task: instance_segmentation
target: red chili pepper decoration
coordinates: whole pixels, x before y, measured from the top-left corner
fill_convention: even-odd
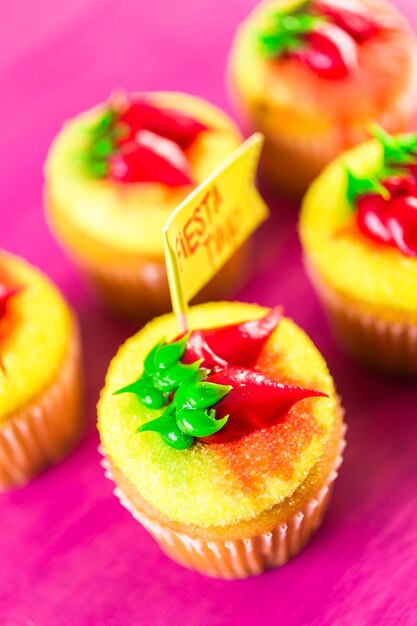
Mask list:
[[[126,183],[159,183],[172,187],[184,186],[192,184],[192,175],[189,161],[185,152],[192,144],[200,133],[207,130],[207,126],[185,114],[171,108],[159,107],[143,96],[135,96],[131,98],[120,98],[103,111],[102,115],[90,129],[90,145],[83,157],[84,166],[92,176],[100,178],[107,177],[114,181]]]
[[[9,302],[11,298],[21,291],[20,287],[15,288],[11,288],[4,285],[0,283],[0,321],[6,315]],[[0,354],[0,369],[5,373],[5,368],[4,364],[2,360],[1,351]],[[2,334],[0,334],[0,349],[3,338]]]
[[[364,195],[357,200],[357,221],[359,229],[366,235],[375,241],[397,247],[404,255],[413,257],[417,256],[417,186],[412,176],[393,176],[382,183],[390,192],[390,198],[384,199],[381,195],[375,194]]]
[[[360,3],[353,0],[315,0],[314,7],[320,15],[328,17],[339,27],[355,39],[358,43],[362,43],[374,37],[380,30],[381,26],[367,8]]]
[[[188,162],[182,150],[172,141],[157,135],[150,131],[142,130],[137,132],[135,140],[125,144],[121,150],[110,159],[110,172],[109,177],[114,180],[126,182],[158,182],[173,187],[191,184],[191,180]]]
[[[188,340],[186,349],[181,361],[185,363],[192,363],[203,358],[202,367],[210,368],[219,367],[227,367],[231,365],[239,365],[243,367],[253,368],[265,343],[277,326],[282,316],[282,307],[275,307],[265,316],[259,319],[213,329],[199,330],[192,331]]]
[[[357,66],[357,51],[355,42],[350,35],[337,26],[330,24],[326,24],[319,29],[306,35],[305,40],[307,45],[291,53],[291,56],[297,58],[303,63],[315,71],[318,75],[328,79],[338,80],[346,77],[352,69]]]
[[[4,316],[6,312],[8,303],[12,297],[18,293],[22,288],[11,288],[4,285],[0,283],[0,318]]]
[[[332,80],[345,79],[358,65],[359,46],[376,35],[384,28],[394,25],[394,19],[390,17],[375,17],[369,8],[354,0],[314,0],[287,12],[279,10],[266,15],[266,27],[258,33],[260,48],[267,57],[272,58],[283,57],[297,59],[321,77]]]
[[[323,397],[327,395],[317,391],[279,383],[260,372],[239,367],[229,367],[212,373],[206,378],[207,382],[231,386],[232,388],[227,395],[214,406],[217,420],[229,415],[227,422],[216,434],[199,439],[204,443],[212,444],[217,443],[222,443],[236,439],[257,430],[273,426],[283,421],[288,412],[294,404],[308,397]]]
[[[118,122],[127,125],[129,132],[128,139],[133,139],[138,131],[143,130],[148,130],[175,143],[185,151],[190,146],[201,132],[207,130],[207,126],[180,111],[170,108],[161,108],[154,105],[145,96],[133,96],[128,103],[127,108],[121,112],[118,118]]]

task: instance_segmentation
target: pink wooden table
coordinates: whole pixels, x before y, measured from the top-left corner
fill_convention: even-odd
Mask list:
[[[49,235],[42,216],[42,165],[48,146],[64,119],[107,97],[113,89],[179,89],[200,95],[229,110],[223,79],[226,56],[235,27],[254,4],[254,0],[158,0],[73,0],[69,2],[46,0],[21,0],[12,3],[0,2],[0,245],[27,258],[51,276],[60,286],[80,316],[85,347],[88,393],[88,426],[86,438],[68,458],[21,491],[1,497],[0,568],[0,624],[8,626],[149,625],[219,626],[239,624],[292,625],[415,625],[417,621],[417,391],[413,383],[390,382],[352,365],[334,346],[300,262],[300,249],[295,232],[296,212],[275,199],[273,219],[261,230],[262,252],[252,278],[239,297],[267,305],[283,303],[287,311],[308,332],[325,355],[344,401],[349,425],[347,454],[325,524],[305,552],[285,567],[251,580],[232,582],[213,581],[183,569],[166,559],[151,539],[116,501],[98,463],[95,406],[108,362],[121,341],[133,331],[106,316],[85,289],[71,265]],[[417,10],[411,0],[396,0],[417,28]]]

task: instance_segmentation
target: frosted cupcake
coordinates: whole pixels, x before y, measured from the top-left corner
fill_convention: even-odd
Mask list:
[[[405,21],[391,5],[380,0],[276,0],[261,3],[238,29],[230,57],[230,76],[235,103],[248,130],[261,130],[266,137],[262,166],[267,179],[281,189],[299,196],[330,161],[344,150],[365,139],[370,122],[375,121],[391,132],[411,131],[416,121],[417,101],[417,71],[416,40]]]
[[[180,93],[150,93],[112,97],[108,103],[95,108],[67,123],[52,144],[45,167],[45,197],[48,219],[52,229],[99,294],[112,309],[130,317],[145,319],[170,309],[170,302],[163,251],[162,229],[171,213],[179,203],[240,145],[242,138],[236,127],[224,113],[201,99]],[[242,247],[200,295],[201,299],[216,298],[236,289],[244,280],[248,248]]]
[[[43,468],[55,462],[69,451],[80,435],[82,426],[81,413],[81,390],[80,347],[77,326],[73,317],[62,297],[52,284],[36,269],[16,257],[1,251],[0,258],[0,491],[23,485]]]
[[[380,129],[376,129],[377,138],[346,153],[328,167],[312,186],[305,198],[301,215],[300,230],[307,268],[329,318],[334,334],[344,349],[366,363],[391,372],[416,374],[417,368],[417,134],[390,136]]]
[[[341,459],[343,444],[342,414],[332,379],[323,359],[306,335],[277,308],[270,310],[254,305],[222,302],[192,307],[189,317],[191,333],[178,339],[176,320],[172,314],[157,318],[124,344],[110,366],[98,407],[98,424],[107,473],[116,483],[115,493],[121,502],[152,535],[167,554],[178,563],[207,575],[222,578],[243,578],[283,564],[301,550],[321,523]]]

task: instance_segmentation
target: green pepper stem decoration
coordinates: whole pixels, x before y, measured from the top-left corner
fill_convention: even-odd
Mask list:
[[[290,14],[285,14],[275,11],[271,12],[268,17],[269,22],[264,30],[256,32],[257,41],[261,52],[267,57],[277,57],[296,50],[300,48],[303,44],[305,35],[312,32],[325,21],[322,17],[307,13],[311,2],[304,2],[297,10]]]
[[[400,135],[391,135],[385,131],[382,127],[375,123],[371,125],[371,134],[379,141],[383,149],[384,166],[400,165],[410,165],[417,164],[417,133],[412,133]]]
[[[109,172],[108,158],[115,152],[120,134],[120,130],[115,124],[117,116],[112,107],[108,107],[102,113],[98,119],[88,130],[88,140],[89,142],[88,149],[83,152],[81,156],[82,163],[87,172],[95,178],[103,178],[107,176]]]
[[[346,173],[347,183],[347,197],[351,206],[355,206],[356,201],[360,196],[368,194],[380,194],[384,199],[389,199],[390,195],[389,191],[386,189],[377,176],[360,177],[353,173],[351,169],[346,164],[342,164]]]
[[[346,174],[347,180],[347,197],[351,206],[355,206],[357,199],[361,196],[368,194],[377,194],[382,196],[385,200],[389,200],[391,196],[389,190],[383,185],[383,181],[392,176],[399,176],[404,175],[408,172],[404,168],[411,165],[417,164],[417,133],[411,133],[404,135],[391,135],[378,125],[374,123],[370,128],[372,135],[376,138],[383,148],[383,161],[379,171],[372,176],[359,177],[345,164],[343,164]]]
[[[180,450],[188,448],[193,444],[196,437],[207,437],[219,431],[227,423],[228,415],[216,421],[216,412],[212,407],[224,397],[231,390],[230,386],[207,382],[203,380],[209,375],[209,370],[200,367],[202,359],[190,364],[181,363],[181,359],[185,351],[189,334],[172,343],[159,342],[150,351],[144,361],[144,371],[140,378],[115,392],[115,394],[134,393],[144,405],[153,409],[159,409],[166,407],[161,416],[141,425],[136,432],[152,431],[159,433],[166,444]]]

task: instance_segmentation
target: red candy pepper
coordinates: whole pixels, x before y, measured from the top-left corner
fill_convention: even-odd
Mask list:
[[[211,368],[218,367],[227,367],[231,365],[237,365],[248,368],[253,368],[265,343],[278,324],[282,316],[282,307],[275,307],[265,316],[259,319],[213,329],[199,330],[192,331],[188,340],[186,349],[182,358],[183,362],[189,364],[201,359],[203,360],[201,367]]]
[[[199,439],[204,443],[212,444],[217,443],[222,443],[236,439],[257,430],[273,426],[283,421],[288,412],[294,404],[308,397],[323,397],[327,395],[317,391],[279,383],[260,372],[239,367],[229,367],[210,374],[206,380],[213,383],[232,386],[232,388],[225,397],[214,406],[217,420],[229,415],[228,420],[223,428],[213,435]]]

